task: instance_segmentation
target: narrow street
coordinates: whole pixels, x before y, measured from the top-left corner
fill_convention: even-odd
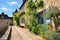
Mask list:
[[[12,31],[11,36],[11,40],[45,40],[43,38],[35,35],[28,31],[27,29],[18,27],[16,26],[12,26]]]

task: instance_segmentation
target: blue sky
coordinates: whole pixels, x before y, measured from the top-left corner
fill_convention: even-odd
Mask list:
[[[21,5],[23,1],[24,0],[0,0],[0,15],[2,11],[3,12],[9,16],[12,16],[12,12],[14,12],[17,8],[19,11],[19,8]]]

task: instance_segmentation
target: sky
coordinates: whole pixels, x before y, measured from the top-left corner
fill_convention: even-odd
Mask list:
[[[3,12],[9,16],[11,17],[13,12],[17,9],[19,10],[19,8],[23,2],[23,0],[0,0],[0,14]]]

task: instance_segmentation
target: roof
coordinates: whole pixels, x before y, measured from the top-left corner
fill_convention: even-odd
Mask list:
[[[14,17],[10,17],[6,14],[2,14],[4,13],[0,14],[0,19],[12,19]]]
[[[19,11],[23,6],[25,4],[26,0],[23,0],[23,2],[20,8],[19,7]]]

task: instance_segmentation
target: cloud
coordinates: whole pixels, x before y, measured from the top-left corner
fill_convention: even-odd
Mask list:
[[[19,7],[21,6],[20,4]]]
[[[14,1],[10,2],[8,2],[8,4],[13,5],[18,5],[18,3]]]
[[[1,8],[0,9],[1,10],[5,11],[12,10],[4,6]]]

